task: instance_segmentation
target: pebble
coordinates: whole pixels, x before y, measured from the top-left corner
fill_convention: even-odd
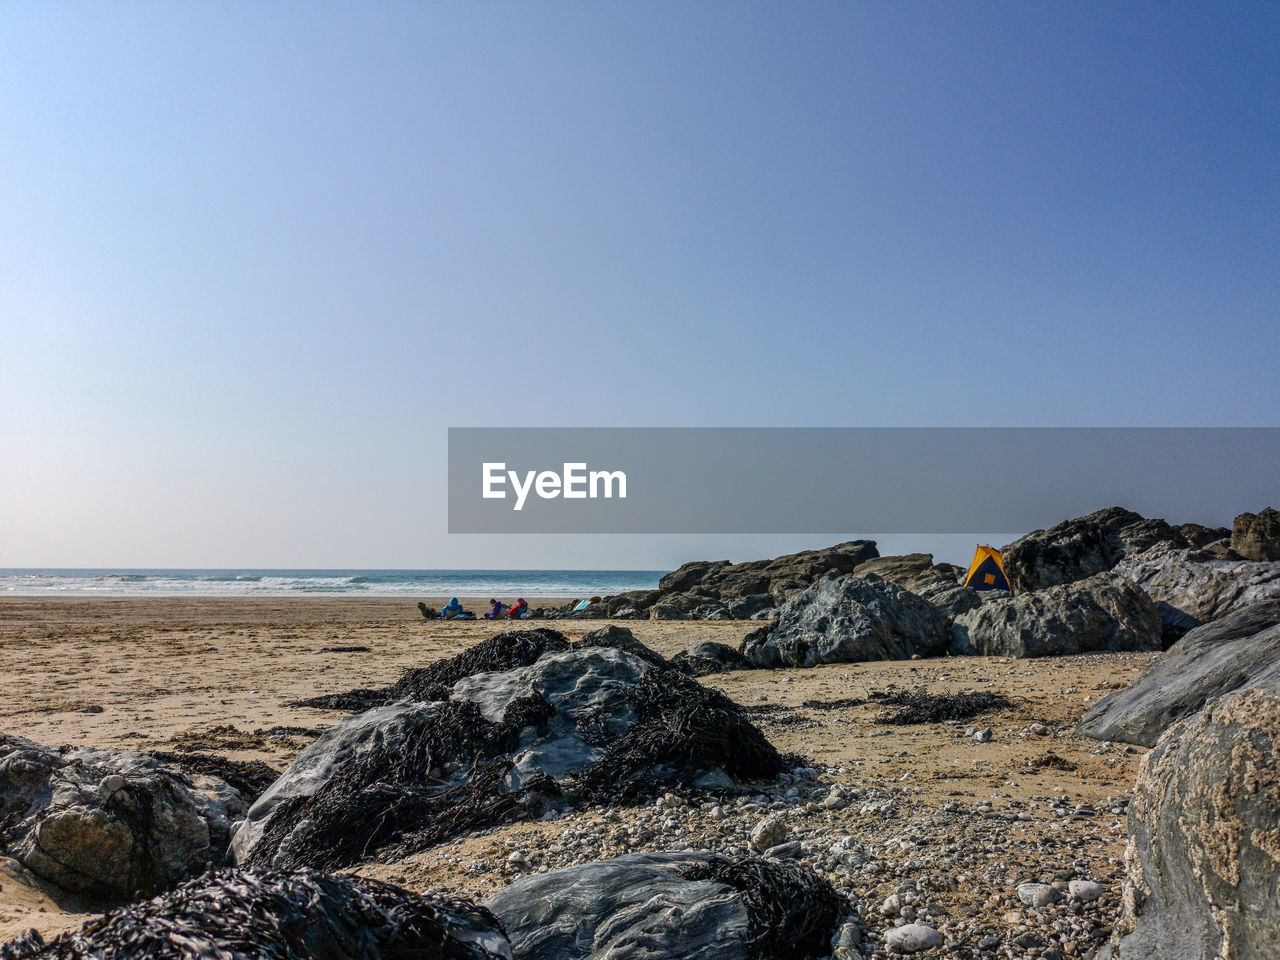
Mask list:
[[[897,949],[905,953],[915,953],[939,947],[944,944],[944,939],[938,931],[924,924],[910,923],[887,931],[885,942],[890,949]]]
[[[1102,885],[1093,881],[1085,880],[1072,880],[1069,884],[1069,892],[1075,899],[1088,902],[1099,899],[1104,891]]]
[[[991,728],[983,728],[974,732],[973,737],[978,743],[986,743],[991,741],[993,734]]]
[[[1017,887],[1017,896],[1026,906],[1041,907],[1049,905],[1062,899],[1062,893],[1049,884],[1037,883],[1023,883]]]
[[[769,817],[759,822],[752,831],[750,836],[751,844],[758,850],[763,850],[776,846],[785,840],[788,832],[784,823],[776,817]]]

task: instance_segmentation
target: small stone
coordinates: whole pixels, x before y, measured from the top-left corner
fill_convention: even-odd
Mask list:
[[[944,944],[944,939],[940,933],[927,925],[915,923],[909,923],[887,931],[885,941],[890,950],[895,948],[905,953],[915,953],[939,947]]]
[[[1069,892],[1073,898],[1083,901],[1093,901],[1100,898],[1103,892],[1102,885],[1093,881],[1085,880],[1072,880],[1069,884]]]
[[[1019,900],[1028,906],[1041,907],[1057,902],[1062,899],[1062,894],[1051,885],[1039,883],[1025,883],[1018,886],[1017,893]]]
[[[99,784],[99,794],[104,801],[108,800],[116,793],[126,786],[126,782],[123,776],[116,774],[111,774],[103,777]]]
[[[776,817],[769,817],[759,822],[752,831],[750,837],[752,846],[758,850],[764,850],[782,843],[787,838],[787,830],[785,824]]]
[[[974,732],[973,737],[978,743],[986,743],[991,741],[992,737],[992,730],[989,728],[983,728]]]

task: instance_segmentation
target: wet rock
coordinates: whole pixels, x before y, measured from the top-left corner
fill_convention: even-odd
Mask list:
[[[1151,600],[1128,580],[1105,574],[1083,580],[984,604],[980,608],[958,616],[952,626],[950,653],[1021,657],[1052,656],[1102,650],[1148,650],[1160,648],[1161,620]]]
[[[222,861],[233,820],[244,812],[246,803],[237,791],[213,777],[186,776],[145,755],[90,750],[56,751],[15,736],[0,734],[0,837],[7,852],[37,876],[61,889],[107,905],[163,890]]]
[[[5,960],[134,960],[151,957],[172,960],[287,958],[291,960],[377,960],[414,957],[448,957],[457,960],[512,960],[509,943],[491,913],[466,901],[431,893],[418,895],[387,884],[356,877],[328,875],[311,871],[273,872],[228,871],[195,879],[168,894],[114,911],[74,932],[59,936],[47,944],[33,930],[19,943],[5,945]]]
[[[1280,512],[1269,507],[1256,514],[1244,513],[1235,518],[1231,535],[1231,548],[1244,559],[1255,561],[1280,561]]]
[[[761,667],[814,666],[820,663],[855,662],[871,660],[910,659],[912,655],[932,656],[941,653],[947,644],[946,617],[926,601],[880,577],[854,577],[823,580],[796,597],[782,607],[777,624],[754,632],[742,641],[741,653],[750,662]]]
[[[1086,711],[1076,732],[1097,739],[1152,746],[1171,724],[1200,710],[1207,701],[1237,689],[1280,681],[1280,598],[1249,605],[1216,621],[1195,628],[1151,664],[1129,687],[1105,697]]]
[[[1129,840],[1122,915],[1114,927],[1111,960],[1164,960],[1229,956],[1235,960],[1259,960],[1274,956],[1280,937],[1276,826],[1280,819],[1280,778],[1276,774],[1280,737],[1280,687],[1274,682],[1213,699],[1202,711],[1171,726],[1141,763],[1128,819]]]
[[[844,913],[841,901],[829,885],[809,869],[788,861],[732,860],[700,852],[667,852],[629,855],[522,878],[485,903],[506,928],[516,960],[643,960],[656,957],[678,957],[684,960],[796,960],[826,956]]]
[[[1161,546],[1119,563],[1113,572],[1137,583],[1154,601],[1164,601],[1183,613],[1204,622],[1212,621],[1246,605],[1271,598],[1280,598],[1280,561],[1256,562],[1237,559],[1224,559],[1206,550],[1190,550]]]

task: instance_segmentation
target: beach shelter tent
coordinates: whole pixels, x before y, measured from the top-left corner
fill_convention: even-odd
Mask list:
[[[974,558],[964,581],[964,585],[980,591],[995,589],[1009,591],[1010,587],[1002,565],[1002,556],[999,551],[988,545],[980,545],[976,547]]]

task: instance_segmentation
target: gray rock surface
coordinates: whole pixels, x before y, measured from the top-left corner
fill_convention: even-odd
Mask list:
[[[0,734],[0,844],[32,873],[55,886],[108,905],[165,889],[222,861],[233,819],[243,814],[246,804],[228,784],[211,777],[183,776],[148,756],[91,750],[59,752],[16,736]]]
[[[957,617],[951,627],[950,653],[1021,657],[1052,656],[1104,650],[1160,650],[1161,620],[1151,600],[1129,580],[1104,574],[1086,579],[987,603]]]
[[[1113,572],[1137,583],[1154,601],[1165,601],[1175,608],[1203,622],[1212,621],[1248,604],[1280,596],[1280,561],[1260,562],[1223,558],[1205,550],[1191,550],[1162,545],[1117,564]]]
[[[1085,516],[1066,521],[1046,530],[1034,531],[1002,549],[1004,569],[1015,594],[1079,580],[1110,570],[1118,563],[1162,543],[1181,548],[1196,546],[1228,534],[1226,530],[1213,530],[1192,524],[1175,527],[1160,519],[1149,519],[1120,507],[1110,507]]]
[[[1169,728],[1142,762],[1128,818],[1127,875],[1123,893],[1123,911],[1113,930],[1111,960],[1268,960],[1277,956],[1280,932],[1280,782],[1276,767],[1280,748],[1280,689],[1273,684],[1230,693]]]
[[[874,541],[859,540],[770,559],[733,564],[726,561],[697,561],[685,564],[659,581],[659,588],[664,594],[681,593],[697,593],[713,599],[728,599],[793,590],[805,587],[824,577],[851,573],[857,565],[879,555]]]
[[[728,862],[701,851],[633,854],[522,878],[484,903],[506,928],[516,960],[649,960],[678,957],[682,960],[748,960],[786,956],[798,959],[825,955],[842,914],[834,892],[810,870],[796,865],[756,861],[732,875],[721,870]],[[760,895],[765,895],[772,914],[767,918],[757,914]]]
[[[1080,734],[1098,739],[1153,746],[1162,733],[1175,722],[1199,711],[1210,700],[1241,688],[1280,682],[1280,598],[1250,605],[1216,621],[1196,627],[1150,665],[1133,684],[1098,701],[1086,711],[1076,731]]]
[[[789,601],[780,611],[778,623],[754,632],[744,639],[740,651],[749,662],[761,667],[799,666],[808,667],[823,663],[858,662],[873,660],[908,659],[913,655],[930,656],[942,653],[947,646],[946,617],[927,601],[889,581],[875,576],[824,579]]]
[[[1280,512],[1269,507],[1256,514],[1244,513],[1235,518],[1231,536],[1231,548],[1244,559],[1256,561],[1280,561]]]

